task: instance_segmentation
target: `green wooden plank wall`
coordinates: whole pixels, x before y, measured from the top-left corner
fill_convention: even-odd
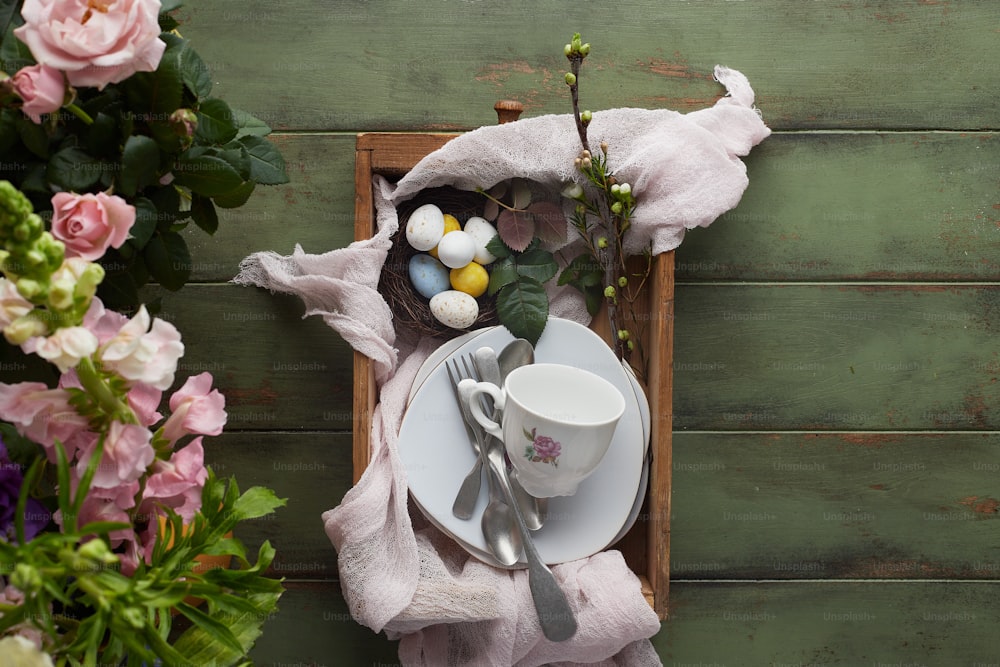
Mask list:
[[[995,633],[1000,565],[1000,217],[999,5],[993,0],[786,0],[594,1],[358,0],[193,0],[181,10],[182,26],[212,70],[217,94],[269,122],[289,163],[290,185],[259,191],[244,208],[223,213],[216,238],[190,232],[197,281],[176,294],[149,289],[186,338],[185,371],[213,370],[230,403],[230,427],[206,449],[212,464],[246,481],[271,485],[290,498],[287,509],[244,530],[249,543],[271,538],[279,550],[275,570],[289,579],[289,591],[254,653],[256,664],[396,665],[395,644],[352,622],[337,588],[336,557],[323,532],[318,514],[337,504],[350,485],[352,364],[349,347],[316,320],[303,320],[299,301],[228,284],[241,258],[256,250],[324,252],[352,240],[354,136],[359,131],[460,131],[495,122],[492,104],[501,97],[522,100],[528,116],[567,111],[560,45],[576,30],[595,46],[581,95],[591,109],[637,106],[694,110],[712,104],[720,92],[710,73],[717,62],[747,73],[773,135],[748,158],[751,185],[740,206],[708,229],[692,232],[677,254],[671,612],[654,641],[665,665],[983,665],[1000,663]],[[31,369],[2,367],[5,378]]]

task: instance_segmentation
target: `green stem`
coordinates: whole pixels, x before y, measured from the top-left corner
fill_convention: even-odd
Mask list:
[[[74,103],[63,106],[87,125],[92,125],[94,122],[92,118],[81,108]]]
[[[108,384],[100,375],[91,357],[84,357],[77,366],[76,370],[82,386],[105,414],[112,418],[128,423],[135,423],[135,416],[131,409],[122,399],[118,397]]]

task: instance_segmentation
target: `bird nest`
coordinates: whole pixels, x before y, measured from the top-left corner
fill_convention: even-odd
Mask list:
[[[470,217],[482,215],[486,198],[476,192],[464,191],[449,187],[425,189],[413,198],[396,206],[400,229],[391,237],[392,243],[381,274],[378,289],[393,313],[395,329],[399,332],[408,331],[445,340],[459,336],[466,332],[446,326],[437,320],[430,311],[429,301],[415,290],[409,278],[409,263],[411,258],[418,253],[406,240],[405,231],[408,219],[412,212],[423,204],[436,204],[443,213],[453,215],[463,226]],[[468,330],[499,324],[495,301],[492,297],[485,294],[476,299],[479,306],[479,316]]]

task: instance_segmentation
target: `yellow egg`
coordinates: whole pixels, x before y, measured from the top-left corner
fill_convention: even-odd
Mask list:
[[[457,218],[449,214],[444,214],[444,230],[442,236],[453,231],[461,231],[461,225]],[[427,252],[432,256],[438,259],[438,248],[436,244],[435,247]]]
[[[478,297],[485,293],[489,283],[489,275],[485,268],[476,262],[471,262],[463,267],[450,270],[450,282],[452,287],[456,290],[466,293],[473,297]]]

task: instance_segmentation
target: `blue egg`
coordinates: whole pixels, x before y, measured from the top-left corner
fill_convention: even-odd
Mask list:
[[[409,263],[408,270],[409,277],[414,287],[420,295],[428,299],[441,292],[450,289],[450,276],[449,269],[429,254],[417,254],[412,257]]]

